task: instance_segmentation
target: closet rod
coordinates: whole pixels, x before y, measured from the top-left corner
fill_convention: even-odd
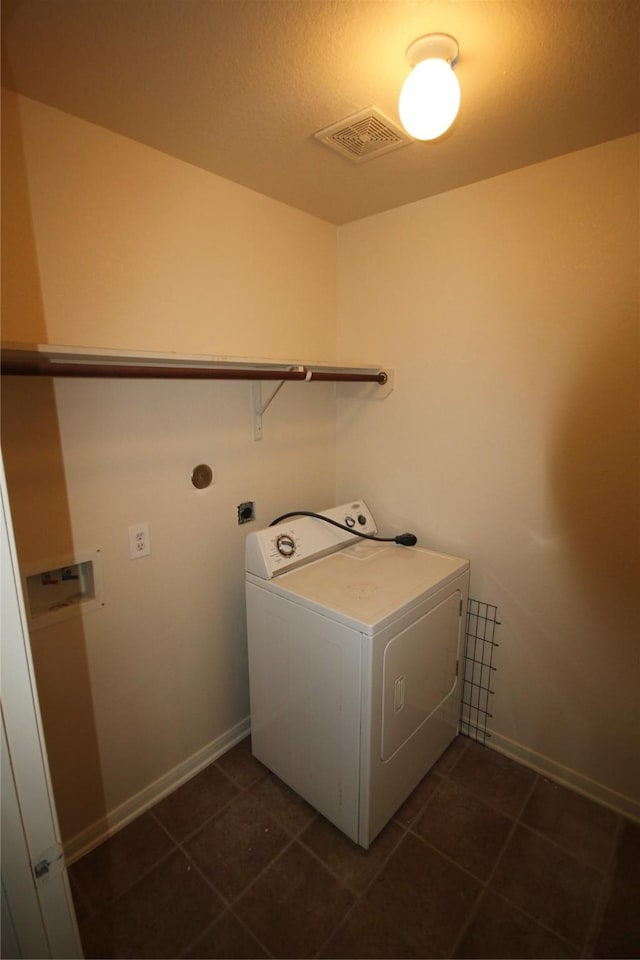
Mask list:
[[[299,367],[279,370],[270,369],[195,367],[150,366],[127,364],[109,364],[69,362],[27,361],[3,358],[1,365],[1,374],[13,376],[37,376],[83,378],[171,379],[186,379],[271,380],[350,382],[369,382],[384,385],[388,378],[386,372],[368,373],[336,372]]]

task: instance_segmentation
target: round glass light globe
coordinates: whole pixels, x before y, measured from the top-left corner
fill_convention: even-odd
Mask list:
[[[402,88],[399,99],[399,116],[404,127],[411,136],[419,140],[432,140],[442,135],[452,124],[458,112],[460,101],[460,86],[456,76],[448,61],[431,58],[417,63],[407,78]]]

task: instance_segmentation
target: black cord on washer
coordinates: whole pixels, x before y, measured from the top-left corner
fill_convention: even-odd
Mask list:
[[[362,538],[380,542],[392,542],[406,546],[414,546],[417,542],[417,537],[410,533],[406,533],[387,538],[365,533],[334,520],[321,514],[308,511],[293,511],[285,514],[272,521],[269,526],[274,526],[289,518],[299,516],[305,516],[315,518],[321,520]]]

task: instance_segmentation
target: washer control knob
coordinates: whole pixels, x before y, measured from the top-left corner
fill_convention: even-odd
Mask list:
[[[355,521],[353,517],[348,515],[345,519],[345,523],[347,527],[352,528],[355,526]]]
[[[295,552],[296,547],[293,539],[290,535],[282,534],[276,538],[276,547],[279,553],[284,557],[291,557]]]
[[[367,517],[363,514],[359,514],[358,518],[358,522],[360,525],[365,526],[367,522]]]

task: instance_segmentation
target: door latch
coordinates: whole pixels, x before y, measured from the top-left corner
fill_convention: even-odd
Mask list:
[[[63,847],[60,843],[56,843],[43,852],[38,859],[33,865],[33,870],[36,881],[40,882],[60,875],[64,869],[65,863]]]

